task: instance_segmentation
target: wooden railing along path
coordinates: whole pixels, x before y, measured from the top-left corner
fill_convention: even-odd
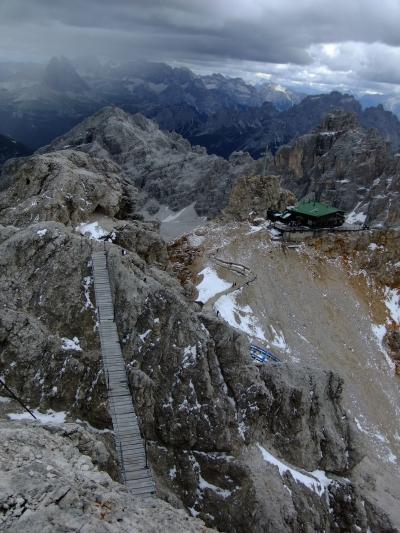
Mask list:
[[[96,303],[98,311],[99,328],[103,367],[108,389],[108,399],[109,411],[112,419],[116,446],[122,478],[124,482],[133,494],[147,496],[155,494],[155,487],[151,471],[148,465],[147,458],[146,444],[143,442],[134,408],[131,394],[114,317],[114,308],[109,277],[106,251],[92,253],[93,272]]]

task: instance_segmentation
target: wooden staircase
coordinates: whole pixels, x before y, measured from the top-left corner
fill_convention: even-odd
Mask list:
[[[117,330],[114,318],[114,306],[111,291],[106,252],[93,252],[92,258],[95,295],[98,314],[103,367],[108,389],[108,405],[113,424],[116,446],[120,468],[123,481],[134,495],[150,496],[155,494],[155,487],[151,471],[147,462],[146,446],[143,442],[133,404]]]

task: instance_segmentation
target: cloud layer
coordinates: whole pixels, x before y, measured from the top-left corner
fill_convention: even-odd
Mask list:
[[[400,84],[400,32],[397,25],[400,20],[400,1],[394,0],[234,0],[112,0],[3,0],[0,4],[0,52],[2,59],[41,60],[60,54],[71,56],[94,54],[106,59],[143,59],[182,63],[200,70],[216,70],[248,76],[257,73],[268,73],[278,80],[342,86],[357,84],[361,87],[377,87],[381,84]]]

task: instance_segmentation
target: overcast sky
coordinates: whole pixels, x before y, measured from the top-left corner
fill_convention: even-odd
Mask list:
[[[199,72],[222,72],[252,80],[265,78],[288,84],[310,84],[317,88],[333,86],[346,88],[351,87],[374,91],[400,90],[400,0],[0,0],[0,59],[44,61],[53,55],[65,55],[69,57],[92,54],[104,59],[130,59],[141,58],[185,65]]]

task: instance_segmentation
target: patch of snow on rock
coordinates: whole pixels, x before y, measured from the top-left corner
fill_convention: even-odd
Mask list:
[[[290,350],[286,342],[284,337],[283,332],[278,333],[278,332],[271,324],[270,327],[274,336],[272,341],[271,342],[272,345],[277,348],[285,352],[289,352]]]
[[[144,332],[145,333],[139,335],[140,340],[143,342],[145,341],[146,337],[150,334],[152,330],[150,329],[148,329],[148,330]]]
[[[82,351],[82,349],[80,346],[80,342],[78,338],[74,337],[73,339],[63,338],[62,339],[63,342],[62,347],[63,350],[67,350]]]
[[[56,412],[52,410],[49,410],[44,413],[42,413],[36,410],[31,410],[39,422],[45,424],[60,424],[65,423],[66,413],[62,411]],[[21,413],[8,413],[7,416],[12,420],[18,421],[19,420],[33,420],[32,416],[26,411]]]
[[[364,224],[364,223],[366,219],[367,215],[360,211],[357,211],[360,205],[360,203],[358,203],[354,210],[347,215],[346,219],[346,223],[349,224]]]
[[[97,221],[90,223],[82,223],[75,227],[75,231],[82,235],[94,240],[99,240],[104,237],[109,233],[101,227]]]
[[[44,234],[45,236],[48,230],[46,229],[43,229],[39,230],[36,232],[38,236],[39,235],[41,238],[42,236],[43,238]]]
[[[386,334],[386,329],[385,325],[381,324],[383,325],[372,325],[372,331],[376,339],[380,349],[384,355],[387,362],[389,366],[392,370],[395,370],[395,365],[394,363],[388,354],[384,346],[383,340]]]
[[[232,293],[222,296],[215,302],[214,306],[215,310],[219,312],[220,316],[229,324],[245,333],[251,337],[255,337],[261,340],[266,341],[265,335],[261,327],[258,325],[256,317],[249,305],[241,306],[236,302],[237,295],[241,292],[236,290],[236,293]]]
[[[220,278],[216,272],[210,267],[206,267],[198,274],[203,276],[202,280],[197,286],[198,294],[198,300],[205,303],[210,299],[219,293],[224,291],[232,287],[232,284]]]
[[[305,474],[287,465],[274,456],[259,444],[257,442],[257,446],[261,452],[264,460],[278,468],[280,476],[283,477],[288,471],[292,475],[296,482],[304,485],[311,490],[312,490],[320,496],[322,495],[333,481],[326,476],[325,472],[318,470]]]
[[[385,291],[385,304],[389,312],[391,320],[396,323],[400,325],[400,291],[397,289],[392,289],[387,287]]]

